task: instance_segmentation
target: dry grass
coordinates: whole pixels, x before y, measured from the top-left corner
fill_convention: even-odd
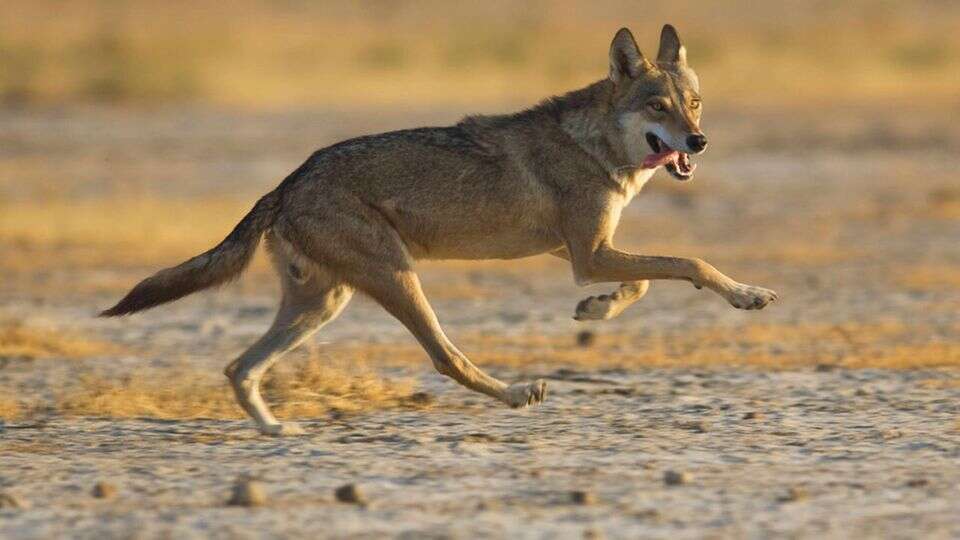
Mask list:
[[[960,287],[960,267],[941,264],[921,264],[903,268],[898,271],[895,279],[898,284],[912,290],[921,291],[954,290]]]
[[[960,220],[960,187],[944,185],[934,188],[928,193],[927,202],[928,209],[933,215],[942,219],[951,220]]]
[[[731,328],[712,328],[638,335],[597,333],[592,347],[580,347],[573,336],[522,335],[518,336],[465,335],[457,340],[477,364],[527,369],[564,366],[604,368],[745,366],[766,369],[793,369],[824,365],[852,368],[906,369],[960,366],[960,342],[938,340],[926,330],[897,322],[864,324],[817,324],[779,325],[749,324]],[[413,343],[371,344],[335,347],[329,354],[389,365],[429,364],[424,352]]]
[[[855,369],[924,369],[960,366],[960,342],[938,339],[921,329],[897,322],[868,324],[744,325],[733,328],[709,328],[643,335],[598,333],[590,347],[578,346],[575,336],[518,335],[514,336],[469,335],[457,340],[480,366],[510,368],[534,374],[551,372],[562,366],[585,369],[688,368],[719,368],[735,366],[756,369],[808,369],[819,365]],[[429,371],[433,369],[423,350],[413,342],[379,344],[341,345],[282,362],[264,379],[263,392],[280,418],[316,417],[335,412],[351,412],[425,406],[410,380],[386,377],[383,370],[400,367]],[[53,410],[68,416],[244,419],[224,377],[185,365],[163,370],[144,370],[113,379],[79,366],[79,383],[62,390],[52,408],[42,403],[30,403],[30,409]],[[0,399],[0,417],[10,420],[27,415],[24,403]]]
[[[18,401],[7,397],[0,397],[0,419],[10,421],[20,418],[24,411]]]
[[[54,291],[68,291],[72,294],[105,292],[117,294],[126,290],[138,280],[161,268],[176,264],[208,249],[224,238],[254,203],[249,199],[240,200],[227,197],[183,200],[152,197],[138,198],[107,197],[83,201],[37,200],[3,204],[0,200],[0,272],[7,278],[0,281],[0,290],[7,288],[18,291],[37,290],[48,294]],[[259,285],[268,274],[269,262],[260,255],[251,266],[250,272]]]
[[[172,262],[207,249],[223,238],[250,209],[255,201],[248,199],[238,200],[227,197],[215,197],[186,200],[147,197],[125,198],[106,197],[90,200],[61,200],[45,198],[4,204],[0,200],[0,245],[11,254],[0,261],[0,268],[11,271],[35,269],[46,264],[83,269],[114,265],[152,265]]]
[[[18,321],[0,321],[0,359],[7,358],[37,359],[50,358],[85,358],[118,353],[118,348],[111,344],[66,332],[48,329],[27,327]]]
[[[182,418],[245,418],[225,378],[213,378],[210,373],[197,371],[185,366],[177,370],[175,380],[167,372],[141,372],[115,379],[97,375],[82,376],[79,385],[61,395],[54,409],[71,416]],[[272,403],[272,410],[280,417],[315,417],[335,411],[346,412],[416,405],[416,399],[412,397],[412,384],[406,380],[387,380],[360,364],[340,362],[312,355],[308,358],[288,361],[271,371],[264,381],[262,388],[265,398]]]

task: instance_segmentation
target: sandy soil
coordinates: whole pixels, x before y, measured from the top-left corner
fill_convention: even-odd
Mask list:
[[[30,508],[0,507],[0,537],[413,537],[833,537],[960,537],[960,319],[960,228],[956,174],[960,134],[939,115],[914,115],[909,122],[874,111],[847,111],[822,122],[760,112],[719,111],[707,126],[717,144],[704,158],[693,185],[679,186],[659,177],[629,208],[617,239],[623,247],[648,253],[702,256],[739,280],[777,289],[783,301],[762,312],[737,312],[713,295],[678,283],[655,283],[646,299],[613,321],[583,324],[569,320],[578,299],[610,288],[576,289],[562,261],[425,265],[424,285],[449,333],[482,365],[504,380],[547,378],[550,392],[544,406],[516,412],[470,393],[435,374],[400,325],[362,298],[315,338],[319,350],[356,346],[380,377],[409,379],[430,404],[422,407],[369,406],[299,418],[309,435],[286,439],[260,438],[246,421],[222,418],[109,417],[60,409],[62,392],[85,392],[80,380],[93,374],[121,381],[146,369],[158,386],[177,384],[184,365],[219,382],[221,368],[264,330],[272,315],[276,291],[261,277],[120,322],[90,317],[151,268],[147,265],[49,266],[29,272],[11,264],[0,287],[0,315],[31,327],[67,331],[119,347],[85,359],[0,357],[0,393],[27,411],[0,424],[0,490]],[[41,197],[40,180],[69,197],[96,199],[117,191],[173,197],[262,192],[306,156],[309,149],[355,132],[451,120],[455,115],[431,112],[389,117],[311,113],[279,115],[160,111],[124,115],[91,110],[68,113],[5,113],[0,170],[0,192],[8,202]],[[227,507],[234,482],[244,474],[260,480],[268,498],[265,507]],[[333,490],[351,482],[361,488],[367,504],[338,503]],[[114,484],[117,494],[103,500],[90,494],[98,480]],[[7,260],[24,256],[6,235],[2,243]],[[576,334],[587,328],[596,338],[592,346],[577,346]],[[668,471],[682,474],[677,486],[664,481]],[[76,163],[76,175],[49,176]]]
[[[566,371],[550,380],[551,399],[539,409],[512,412],[469,397],[430,376],[422,384],[455,410],[392,412],[306,422],[308,437],[274,440],[256,436],[245,422],[57,419],[38,425],[8,426],[4,436],[3,483],[33,503],[31,511],[3,510],[0,537],[73,536],[87,537],[238,537],[274,535],[450,537],[573,537],[594,532],[613,537],[768,537],[775,534],[814,537],[956,537],[960,532],[958,514],[960,438],[956,419],[960,390],[917,386],[920,379],[940,380],[943,375],[923,372],[845,371],[779,372],[639,369],[587,373],[590,382],[571,382]],[[269,498],[266,508],[225,508],[233,480],[243,474],[262,480]],[[364,507],[334,501],[334,488],[356,482],[370,503]],[[110,500],[96,500],[88,494],[98,479],[116,484],[120,493]],[[665,471],[689,472],[687,484],[666,485]],[[573,501],[575,490],[591,494],[587,505]]]

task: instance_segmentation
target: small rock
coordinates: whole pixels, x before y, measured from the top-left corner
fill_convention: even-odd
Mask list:
[[[30,503],[21,498],[9,493],[0,493],[0,509],[26,509],[30,507]]]
[[[792,487],[787,490],[787,492],[778,499],[781,502],[793,502],[805,499],[809,496],[806,490],[800,487]]]
[[[335,497],[337,501],[352,504],[365,504],[366,500],[359,487],[352,483],[341,486],[335,490]]]
[[[577,340],[577,344],[581,347],[591,347],[595,344],[596,340],[596,335],[593,331],[585,330],[578,333],[576,338]]]
[[[893,429],[886,429],[881,431],[880,435],[883,440],[890,440],[900,438],[904,435],[899,429],[891,428]]]
[[[266,505],[267,498],[263,487],[261,483],[255,480],[242,477],[236,481],[233,489],[232,495],[227,505],[250,507]]]
[[[676,424],[678,428],[684,429],[696,433],[705,433],[709,431],[709,425],[707,422],[700,420],[680,422]]]
[[[686,484],[692,481],[693,477],[691,474],[685,471],[677,471],[669,470],[664,473],[663,480],[666,485],[671,486]]]
[[[92,496],[96,498],[105,499],[111,498],[116,495],[117,491],[118,491],[116,486],[108,482],[100,481],[95,484],[92,490]]]
[[[757,411],[749,411],[743,415],[743,420],[761,420],[765,417],[764,413]]]
[[[583,505],[591,505],[596,503],[596,497],[594,493],[590,491],[582,490],[575,490],[570,493],[571,500],[574,504]]]
[[[408,403],[418,406],[428,406],[432,405],[436,403],[436,398],[432,394],[425,392],[416,392],[407,397]]]
[[[494,500],[488,500],[484,501],[480,501],[477,505],[477,511],[495,511],[500,510],[503,506],[501,502]]]
[[[906,485],[909,487],[916,488],[924,487],[930,484],[929,479],[923,478],[915,478],[907,481]]]

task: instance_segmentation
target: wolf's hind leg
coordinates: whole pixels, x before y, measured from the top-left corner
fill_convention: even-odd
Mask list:
[[[452,378],[465,387],[495,398],[515,408],[542,403],[546,392],[546,383],[541,380],[530,383],[520,383],[509,385],[487,374],[474,365],[445,335],[436,316],[423,293],[417,275],[410,269],[384,275],[363,284],[361,288],[406,326],[425,349],[439,372]]]
[[[589,320],[606,320],[616,317],[628,307],[642,298],[648,291],[650,284],[648,280],[642,280],[622,283],[617,290],[610,294],[589,297],[579,302],[573,319],[580,321]]]
[[[303,434],[302,430],[295,423],[280,423],[272,414],[260,393],[259,388],[262,377],[282,355],[300,344],[321,326],[338,315],[346,305],[352,295],[352,289],[344,284],[336,283],[321,275],[304,276],[298,267],[276,264],[283,275],[283,297],[279,310],[271,327],[259,340],[226,368],[225,373],[229,378],[239,404],[256,422],[262,433],[277,436]]]

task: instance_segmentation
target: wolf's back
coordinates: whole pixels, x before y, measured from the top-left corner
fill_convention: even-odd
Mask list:
[[[226,283],[239,276],[250,262],[264,231],[272,225],[279,208],[279,190],[275,190],[261,198],[253,208],[217,246],[176,266],[162,270],[140,282],[116,305],[100,313],[100,316],[108,317],[126,315],[178,299],[201,290]]]

